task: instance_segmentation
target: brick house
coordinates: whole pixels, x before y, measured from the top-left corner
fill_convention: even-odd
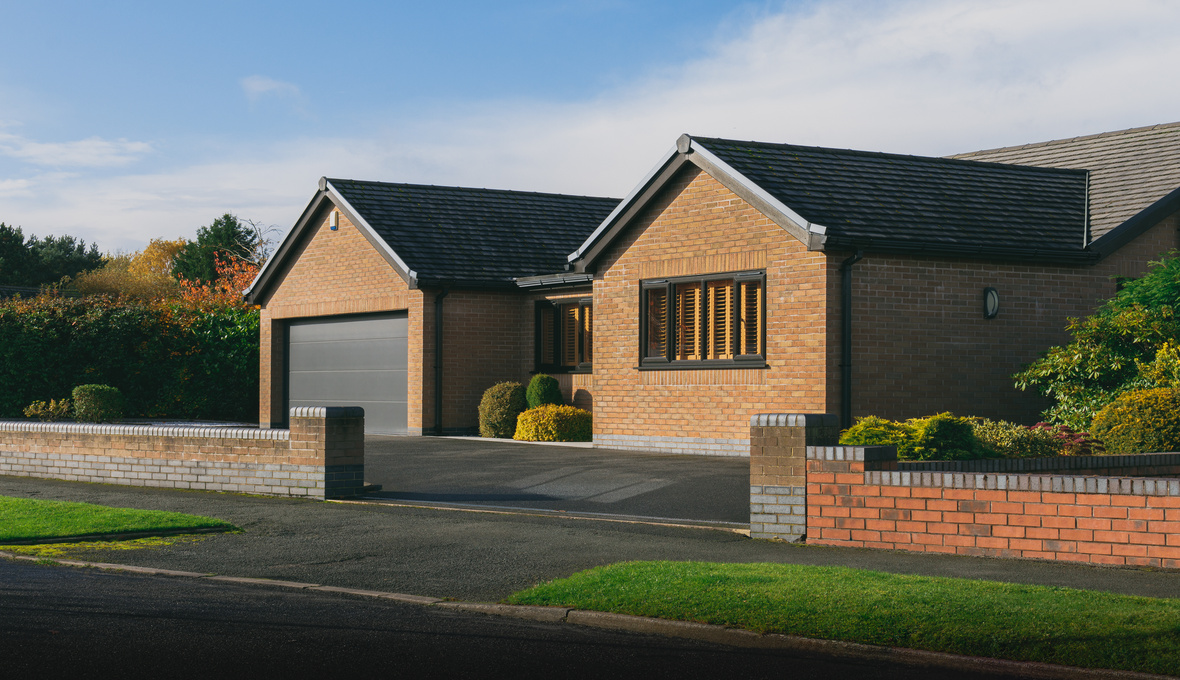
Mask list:
[[[749,415],[770,412],[821,412],[901,418],[944,411],[1033,422],[1046,404],[1036,395],[1016,391],[1010,376],[1046,348],[1065,341],[1064,324],[1115,292],[1115,277],[1138,277],[1159,254],[1179,246],[1180,123],[945,158],[933,158],[683,136],[625,200],[327,180],[247,295],[263,308],[262,422],[309,397],[309,375],[327,371],[317,403],[363,403],[346,376],[379,376],[379,359],[365,353],[367,315],[404,320],[405,421],[387,431],[418,433],[470,431],[480,393],[499,379],[526,380],[535,370],[558,375],[569,399],[594,411],[596,446],[732,456],[747,451]],[[331,376],[335,360],[317,355],[316,348],[334,348],[361,363]],[[360,334],[341,345],[334,330],[351,326]]]

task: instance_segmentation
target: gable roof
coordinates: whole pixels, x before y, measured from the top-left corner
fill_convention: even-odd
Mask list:
[[[1047,167],[1085,169],[1090,171],[1089,201],[1091,238],[1097,238],[1117,227],[1180,187],[1180,123],[1171,123],[1052,141],[957,154],[953,158]]]
[[[246,294],[253,301],[260,299],[284,260],[288,258],[301,238],[324,219],[323,214],[333,206],[344,212],[412,287],[450,285],[480,287],[514,287],[513,279],[563,271],[567,256],[612,210],[620,199],[513,191],[321,178],[318,192]]]
[[[570,258],[580,271],[588,267],[645,203],[686,162],[691,162],[733,190],[813,250],[870,250],[876,252],[928,253],[994,259],[1078,262],[1093,258],[1085,249],[1087,173],[1083,170],[1058,169],[780,144],[684,136],[650,175]]]

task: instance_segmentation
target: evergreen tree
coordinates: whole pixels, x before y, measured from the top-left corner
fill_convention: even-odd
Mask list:
[[[216,256],[225,261],[236,259],[252,259],[259,245],[259,238],[255,231],[232,214],[227,213],[213,221],[210,226],[199,228],[196,241],[190,242],[177,253],[172,272],[177,278],[195,282],[209,283],[217,279]]]
[[[0,223],[0,285],[33,287],[56,282],[67,276],[73,277],[80,273],[98,268],[103,265],[103,258],[93,243],[88,249],[86,243],[71,236],[49,236],[42,238],[31,236],[26,240],[20,228]]]

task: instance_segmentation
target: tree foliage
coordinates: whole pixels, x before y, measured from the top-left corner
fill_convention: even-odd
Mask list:
[[[1069,344],[1052,348],[1014,377],[1019,389],[1035,389],[1055,402],[1043,414],[1048,421],[1066,425],[1076,430],[1088,430],[1094,415],[1125,391],[1167,386],[1159,383],[1168,370],[1169,354],[1160,355],[1161,350],[1180,342],[1180,320],[1176,313],[1180,300],[1180,256],[1174,251],[1161,261],[1154,262],[1145,277],[1127,283],[1120,292],[1088,317],[1068,320],[1067,329],[1073,338]]]
[[[217,261],[243,260],[257,262],[260,248],[264,246],[263,239],[252,222],[242,220],[230,213],[226,213],[198,231],[196,241],[188,243],[175,255],[173,273],[178,279],[193,282],[197,284],[210,283],[218,279]]]
[[[0,285],[32,287],[56,283],[64,277],[70,277],[102,266],[103,258],[93,243],[87,248],[86,243],[71,236],[49,236],[42,238],[30,236],[26,239],[20,227],[12,227],[0,222]]]

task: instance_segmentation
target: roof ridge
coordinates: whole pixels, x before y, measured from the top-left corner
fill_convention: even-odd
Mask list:
[[[991,148],[953,154],[947,157],[949,159],[968,160],[962,157],[978,154],[1031,149],[1109,137],[1128,135],[1132,133],[1147,132],[1153,130],[1180,127],[1180,121],[1150,125],[1078,136],[1023,144]]]
[[[689,135],[692,139],[706,144],[710,141],[714,141],[782,148],[787,148],[837,152],[861,156],[913,160],[960,165],[983,166],[991,166],[1009,169],[1016,168],[1038,172],[1049,171],[1055,173],[1063,172],[1068,174],[1083,173],[1088,171],[1079,169],[1026,165],[993,161],[976,160],[952,157],[923,156],[914,154],[901,154],[888,152],[874,151],[784,143],[737,140],[722,138],[698,137]]]
[[[391,182],[372,180],[363,180],[344,178],[338,178],[324,177],[329,182],[351,182],[360,184],[425,189],[437,189],[476,192],[549,197],[578,198],[601,200],[621,201],[620,198],[604,196],[594,196],[579,194],[572,194],[478,187]]]

